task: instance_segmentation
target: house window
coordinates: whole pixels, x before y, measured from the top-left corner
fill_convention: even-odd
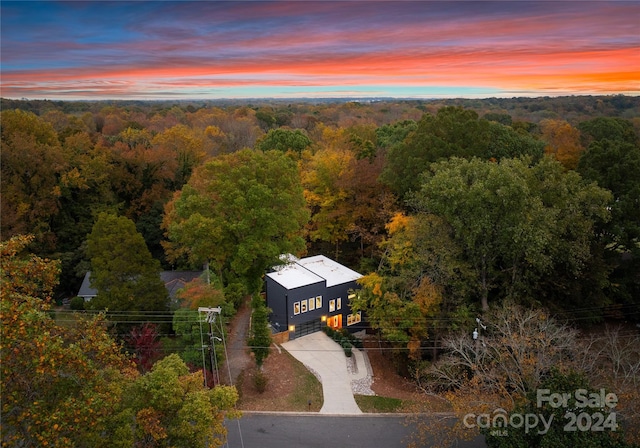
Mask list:
[[[341,298],[337,298],[336,301],[336,309],[340,310],[341,308]]]
[[[334,312],[335,310],[335,299],[329,301],[329,312]]]
[[[311,311],[315,309],[315,300],[314,298],[310,298],[309,300],[308,298],[308,307],[309,311]]]
[[[353,325],[361,322],[361,312],[357,312],[356,314],[349,314],[347,317],[347,326]]]
[[[300,302],[295,302],[294,305],[294,315],[296,315],[300,314]]]
[[[315,308],[317,309],[321,309],[322,307],[322,296],[317,296],[315,299]]]
[[[305,300],[303,301],[301,301],[301,311],[302,313],[306,313],[307,311],[307,301]]]

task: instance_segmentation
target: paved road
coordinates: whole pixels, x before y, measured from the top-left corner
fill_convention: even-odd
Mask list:
[[[283,414],[245,413],[241,419],[228,422],[228,448],[327,448],[331,447],[348,448],[405,448],[414,429],[413,424],[407,425],[406,416],[379,415],[365,414],[354,416],[336,416],[317,414]],[[480,438],[471,442],[460,443],[458,447],[475,448],[485,448],[484,440]],[[239,436],[238,421],[242,437]]]

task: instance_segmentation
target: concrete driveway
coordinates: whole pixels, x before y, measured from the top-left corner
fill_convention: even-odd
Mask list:
[[[320,413],[327,414],[361,414],[362,412],[357,405],[352,392],[351,381],[366,377],[369,372],[361,351],[353,350],[358,372],[350,373],[347,368],[347,359],[342,348],[323,332],[316,332],[282,344],[282,347],[318,376],[322,384],[324,400]]]

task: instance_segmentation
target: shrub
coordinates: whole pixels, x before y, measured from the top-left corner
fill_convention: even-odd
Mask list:
[[[333,339],[336,333],[334,329],[328,326],[327,326],[323,328],[325,329],[324,330],[327,335],[328,336]]]
[[[258,370],[256,370],[255,374],[253,377],[253,382],[256,389],[261,394],[265,392],[267,387],[268,382],[268,378],[267,377],[262,371]]]
[[[70,309],[75,310],[84,310],[85,308],[85,303],[84,298],[77,296],[70,300]]]

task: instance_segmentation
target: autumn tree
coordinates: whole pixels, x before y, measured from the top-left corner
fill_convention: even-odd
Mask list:
[[[3,286],[0,292],[1,299],[2,341],[0,347],[2,362],[2,444],[9,446],[57,446],[61,447],[82,446],[109,446],[103,435],[114,429],[111,417],[114,408],[118,407],[123,385],[137,375],[134,367],[122,354],[119,346],[108,336],[102,316],[87,321],[79,319],[74,327],[58,326],[49,314],[51,295],[56,283],[59,270],[58,263],[25,253],[25,248],[34,237],[16,236],[0,245],[0,257]]]
[[[179,190],[187,182],[195,167],[201,164],[205,157],[206,151],[208,147],[205,132],[190,128],[181,124],[168,129],[156,135],[152,141],[156,151],[167,151],[170,155],[169,159],[172,161],[171,168],[174,170],[172,190]]]
[[[60,211],[58,199],[61,195],[61,179],[69,169],[60,146],[57,134],[51,125],[32,113],[15,110],[2,111],[1,150],[0,156],[2,179],[1,188],[2,234],[6,237],[26,233],[33,234],[41,244],[45,244],[51,250],[55,245],[55,235],[51,226],[52,219]]]
[[[163,446],[199,447],[206,446],[223,446],[225,439],[224,418],[238,416],[233,409],[237,400],[237,393],[234,387],[217,387],[211,390],[204,387],[201,373],[189,374],[187,366],[174,354],[156,363],[150,372],[141,376],[119,346],[109,335],[102,314],[88,320],[78,317],[72,325],[59,325],[52,319],[49,305],[59,270],[58,263],[26,253],[25,249],[34,237],[17,236],[0,244],[0,272],[4,284],[0,291],[2,332],[0,348],[2,392],[2,444],[8,446],[100,447]]]
[[[215,338],[221,339],[224,335],[224,327],[217,322],[210,326],[205,320],[203,315],[198,312],[198,307],[222,307],[222,318],[232,316],[234,312],[234,304],[226,301],[222,288],[222,284],[211,272],[191,281],[178,291],[177,296],[179,300],[178,307],[173,313],[172,328],[177,337],[171,339],[173,350],[177,352],[189,367],[205,368],[210,376],[225,361],[225,353],[222,344],[214,344]],[[207,346],[203,357],[203,341]],[[210,277],[206,282],[206,275]]]
[[[625,447],[621,427],[608,427],[602,432],[580,431],[564,432],[567,422],[563,414],[576,406],[574,393],[578,388],[592,391],[604,385],[589,381],[584,365],[593,354],[575,329],[540,309],[530,309],[511,304],[494,309],[476,325],[477,336],[474,340],[471,326],[453,334],[445,340],[445,354],[436,363],[416,367],[413,374],[420,388],[427,394],[435,394],[447,402],[456,417],[452,424],[439,424],[431,425],[420,422],[412,446],[418,446],[426,434],[437,434],[440,443],[436,446],[448,446],[454,440],[470,440],[481,431],[487,438],[487,444],[494,447],[553,446],[560,440],[563,445]],[[500,414],[508,420],[513,412],[542,414],[549,423],[548,434],[540,434],[535,428],[527,432],[521,427],[505,425],[501,427],[491,426],[492,421],[486,421],[487,427],[481,430],[475,417],[486,414],[490,420]],[[553,393],[570,393],[571,399],[562,409],[547,404],[538,406],[536,392],[540,389],[548,389]],[[608,414],[610,409],[600,410]]]
[[[312,241],[320,240],[330,243],[335,249],[334,259],[339,257],[339,244],[349,238],[348,232],[351,222],[348,212],[350,192],[339,182],[352,175],[353,163],[355,158],[352,152],[346,149],[321,149],[312,155],[308,155],[303,161],[302,182],[306,201],[312,213],[310,223],[309,236]]]
[[[243,151],[214,158],[195,170],[190,180],[166,208],[164,226],[171,243],[167,246],[169,258],[177,259],[184,253],[191,264],[200,265],[209,260],[211,268],[222,281],[225,288],[225,295],[238,305],[245,293],[258,291],[264,270],[279,263],[279,256],[284,253],[298,253],[304,250],[303,228],[308,218],[296,163],[280,151]]]
[[[567,169],[575,169],[581,154],[584,150],[580,141],[580,132],[566,121],[560,120],[545,119],[538,124],[542,135],[542,139],[547,142],[545,149],[545,153],[553,156]]]
[[[219,386],[212,389],[204,388],[201,372],[190,373],[185,363],[175,354],[171,354],[155,364],[150,372],[140,377],[130,385],[123,400],[122,407],[115,412],[114,419],[123,423],[116,436],[116,446],[183,447],[223,446],[226,440],[225,418],[236,418],[240,416],[233,409],[238,398],[236,389],[232,386]]]
[[[135,224],[127,218],[101,212],[87,240],[87,251],[92,263],[91,284],[97,291],[97,296],[88,303],[92,309],[107,309],[114,314],[114,319],[118,321],[137,320],[153,320],[153,312],[168,310],[168,298],[167,291],[159,275],[161,269],[158,261],[152,258],[141,235],[136,231]]]
[[[443,321],[452,325],[458,320],[455,314],[464,308],[462,298],[465,294],[451,286],[459,274],[467,269],[464,264],[454,265],[451,260],[456,246],[435,237],[441,228],[436,217],[408,216],[398,212],[386,226],[388,237],[380,244],[383,255],[376,271],[363,276],[358,282],[362,288],[350,304],[354,311],[365,311],[372,327],[379,330],[384,340],[399,348],[408,348],[409,358],[415,361],[422,359],[422,342],[437,340],[448,327]],[[452,251],[447,256],[445,249]],[[447,289],[440,285],[449,285]]]
[[[368,256],[373,257],[376,246],[384,233],[384,224],[395,210],[395,198],[386,186],[379,184],[377,180],[384,166],[384,157],[378,157],[375,128],[367,127],[354,127],[347,129],[320,126],[316,131],[321,131],[318,144],[322,148],[314,153],[308,152],[304,153],[301,160],[301,174],[307,203],[311,211],[311,220],[309,224],[309,236],[314,245],[329,243],[335,252],[334,258],[339,258],[341,249],[347,241],[358,241],[360,248],[360,254],[353,257],[364,258],[366,248],[372,248]]]
[[[133,356],[136,363],[141,372],[146,372],[150,370],[153,365],[161,356],[161,343],[156,325],[147,322],[141,325],[133,327],[126,338],[126,342],[131,348],[133,352]]]

